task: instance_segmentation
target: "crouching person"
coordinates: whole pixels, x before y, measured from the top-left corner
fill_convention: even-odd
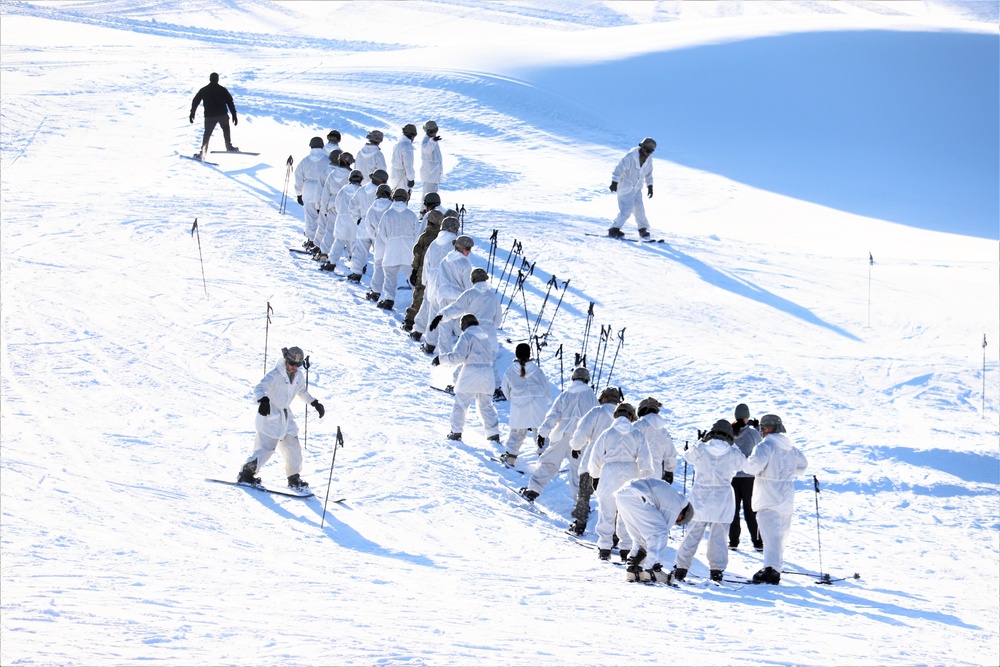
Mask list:
[[[288,486],[294,489],[305,489],[309,486],[300,476],[302,465],[302,455],[298,437],[298,426],[289,407],[296,396],[315,408],[321,419],[325,413],[323,405],[309,394],[305,385],[304,374],[298,369],[305,364],[304,352],[298,347],[282,348],[283,359],[267,374],[254,389],[254,396],[258,403],[258,414],[256,418],[256,430],[255,449],[239,473],[238,483],[260,485],[261,481],[255,474],[264,466],[279,446],[284,458]]]
[[[493,402],[493,365],[496,353],[496,342],[480,327],[476,315],[466,314],[460,320],[462,332],[453,350],[434,358],[432,365],[444,364],[458,367],[454,388],[455,397],[451,418],[451,433],[446,437],[450,440],[461,440],[468,408],[475,402],[487,436],[487,440],[499,442],[498,414]]]
[[[686,525],[694,515],[694,509],[684,496],[673,488],[669,482],[653,477],[634,479],[615,492],[619,521],[624,527],[632,543],[632,552],[628,558],[626,575],[627,581],[654,581],[672,583],[672,574],[663,570],[663,563],[667,562],[667,549],[669,532],[673,525]]]

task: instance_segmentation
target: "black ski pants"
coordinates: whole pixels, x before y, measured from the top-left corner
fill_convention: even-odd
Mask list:
[[[738,547],[741,535],[740,514],[740,507],[742,503],[746,523],[754,548],[760,548],[764,545],[760,536],[756,518],[756,513],[752,506],[752,497],[754,481],[754,477],[734,477],[732,482],[736,503],[736,507],[734,517],[730,527],[729,536],[729,547]]]

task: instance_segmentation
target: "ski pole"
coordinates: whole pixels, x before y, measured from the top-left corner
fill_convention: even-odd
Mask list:
[[[593,386],[596,392],[600,385],[603,368],[604,360],[606,356],[607,345],[611,332],[611,325],[606,326],[602,325],[599,339],[597,349],[595,353],[595,366],[597,371],[596,380]]]
[[[264,365],[264,372],[267,373],[268,369],[267,361],[268,347],[269,327],[271,323],[271,314],[274,312],[268,300],[266,310],[266,317],[265,340]]]
[[[869,254],[869,264],[868,287],[868,328],[870,328],[871,302],[871,289],[872,267],[874,263],[873,257],[870,251]]]
[[[553,275],[547,283],[547,289],[541,306],[532,329],[532,335],[536,334],[546,306],[550,296],[553,286],[558,286],[558,281],[555,275]]]
[[[984,332],[982,345],[983,353],[983,370],[982,375],[983,379],[982,400],[982,406],[981,410],[983,419],[985,419],[985,398],[986,376],[986,354],[987,340],[986,335]]]
[[[684,462],[684,467],[683,490],[683,494],[686,498],[686,487],[688,467],[688,463],[685,457]],[[688,449],[688,441],[685,441],[684,451],[686,452]],[[682,527],[682,534],[686,534],[686,525]]]
[[[553,358],[558,358],[560,362],[560,389],[562,392],[565,388],[564,383],[564,373],[563,350],[563,346],[561,343],[559,347]]]
[[[304,410],[304,428],[303,449],[307,451],[308,431],[308,422],[309,406],[307,405]],[[310,359],[307,355],[304,360],[303,366],[305,370],[305,382],[307,393],[309,386],[309,377]]]
[[[511,293],[509,298],[507,299],[507,303],[501,318],[500,326],[498,326],[498,329],[502,329],[508,312],[517,290],[517,285],[523,284],[524,276],[519,270],[515,288]],[[501,301],[504,300],[502,296]]]
[[[507,260],[505,261],[505,265],[495,288],[495,292],[499,291],[499,287],[500,283],[503,283],[508,274],[508,266],[509,268],[515,255],[519,254],[520,243],[515,238],[511,248],[508,254]],[[506,291],[504,291],[504,296],[506,295]]]
[[[611,379],[618,355],[623,346],[624,341],[624,337],[625,327],[618,333],[619,342],[615,352],[611,366],[606,381],[609,386]]]
[[[284,214],[286,211],[287,191],[292,171],[293,160],[293,156],[289,155],[286,162],[286,173],[283,191],[279,209],[279,213]]]
[[[460,233],[464,235],[464,222],[466,211],[464,204],[459,208],[457,209],[459,214],[460,226]],[[458,206],[458,204],[455,205]]]
[[[522,297],[522,304],[524,311],[528,340],[529,346],[533,335],[530,319],[526,302],[526,296],[523,285],[528,275],[524,275],[524,280],[521,280],[518,286]]]
[[[207,291],[207,283],[205,277],[203,257],[200,242],[200,233],[198,225],[198,219],[195,218],[191,231],[191,236],[197,236],[197,241],[199,252],[199,256],[203,281],[203,285],[206,297],[208,296]]]
[[[490,247],[488,257],[487,270],[491,280],[493,279],[493,273],[495,266],[497,244],[498,230],[494,229],[490,238]]]
[[[813,475],[814,488],[815,492],[816,519],[817,523],[817,540],[819,559],[819,565],[820,579],[818,583],[823,584],[832,584],[829,575],[823,572],[822,559],[822,553],[820,537],[820,525],[818,500],[820,491],[817,476]]]
[[[587,315],[581,351],[577,356],[576,361],[576,366],[583,365],[585,368],[587,365],[587,350],[589,342],[590,333],[594,316],[594,302],[590,302]]]
[[[321,529],[325,526],[325,516],[327,509],[327,505],[329,497],[330,487],[332,483],[332,475],[336,459],[337,449],[344,446],[343,436],[340,428],[338,425],[336,437],[328,482],[328,486],[324,503],[324,508],[321,523]]]
[[[548,327],[546,331],[543,335],[543,340],[547,340],[552,328],[556,316],[559,311],[562,302],[567,290],[570,281],[568,278],[563,284],[562,291],[553,313]]]

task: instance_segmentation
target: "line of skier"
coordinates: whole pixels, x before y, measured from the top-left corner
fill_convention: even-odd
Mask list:
[[[538,450],[538,464],[520,494],[533,503],[566,461],[574,500],[572,532],[583,535],[589,520],[591,495],[597,495],[597,546],[600,559],[608,560],[615,545],[631,580],[685,579],[701,538],[708,531],[710,578],[720,581],[728,562],[728,550],[738,548],[740,533],[737,499],[742,504],[754,547],[764,551],[764,565],[753,580],[778,584],[791,515],[794,477],[805,471],[805,459],[787,438],[779,416],[767,415],[759,422],[764,438],[750,422],[746,405],[738,405],[735,422],[720,420],[682,457],[696,472],[689,500],[672,487],[678,456],[657,399],[649,396],[634,407],[612,386],[595,395],[586,366],[573,369],[570,386],[552,401],[551,386],[524,342],[515,348],[515,361],[500,378],[497,360],[502,309],[484,268],[474,268],[469,258],[475,240],[460,234],[458,212],[443,209],[437,189],[441,175],[436,123],[423,124],[432,155],[425,158],[423,205],[418,215],[407,206],[414,183],[412,143],[417,129],[409,123],[394,150],[390,175],[379,147],[385,135],[373,129],[356,157],[339,149],[340,134],[332,130],[325,145],[319,136],[310,141],[310,153],[295,170],[295,186],[299,203],[303,204],[306,242],[322,270],[334,271],[343,259],[348,281],[360,283],[372,256],[373,269],[367,297],[383,309],[393,310],[400,274],[407,275],[414,294],[401,325],[432,359],[431,364],[451,367],[454,399],[447,439],[462,440],[468,409],[475,403],[488,441],[500,443],[499,416],[493,401],[510,400],[508,435],[499,461],[513,467],[526,439],[533,433]],[[612,190],[619,193],[620,214],[610,233],[613,237],[629,214],[635,213],[641,232],[648,232],[641,202],[641,182],[647,181],[647,196],[652,196],[652,139],[646,139],[616,166]],[[667,534],[672,526],[690,523],[690,528],[676,554],[673,570],[665,571]],[[628,193],[614,186],[629,181]]]

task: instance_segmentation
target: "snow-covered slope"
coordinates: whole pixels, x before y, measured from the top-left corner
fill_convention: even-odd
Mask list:
[[[120,3],[9,3],[2,6],[2,243],[0,521],[0,662],[233,664],[924,663],[995,664],[1000,647],[1000,534],[998,530],[1000,339],[996,150],[997,87],[995,18],[979,3],[802,2],[792,3],[367,3]],[[497,229],[497,280],[515,238],[535,270],[508,313],[504,332],[516,341],[537,318],[550,276],[570,283],[540,363],[555,386],[582,348],[587,308],[595,303],[591,358],[600,326],[612,331],[602,386],[624,330],[612,380],[633,400],[656,395],[680,446],[740,403],[782,415],[823,488],[817,497],[808,476],[800,483],[787,569],[863,577],[826,588],[790,575],[777,587],[732,590],[627,586],[622,570],[565,538],[571,498],[563,475],[546,490],[533,513],[513,491],[526,479],[487,460],[496,452],[471,416],[464,445],[445,441],[451,400],[429,388],[429,359],[360,291],[285,250],[301,243],[300,207],[279,215],[287,156],[304,157],[310,137],[336,126],[355,152],[369,129],[383,129],[388,150],[403,124],[429,118],[442,126],[445,204],[465,204],[476,264],[486,267],[490,235]],[[311,357],[310,388],[328,407],[323,421],[309,413],[305,474],[320,497],[304,502],[203,483],[205,477],[233,478],[254,440],[252,387],[285,345],[301,345]],[[689,74],[749,51],[787,63],[803,54],[882,53],[882,69],[857,67],[834,87],[800,69],[787,85],[729,81],[725,112]],[[657,137],[656,196],[646,206],[662,245],[600,240],[617,208],[606,188],[615,160],[646,134]],[[219,155],[218,170],[176,157],[195,151],[202,130],[186,121],[190,98],[218,70],[241,110],[234,143],[261,156]],[[842,124],[811,125],[761,111],[774,99],[837,106]],[[863,175],[815,158],[860,135],[882,168]],[[659,73],[642,93],[621,93],[639,60]],[[346,438],[332,475],[331,497],[349,500],[322,513],[338,425]],[[732,553],[728,571],[746,576],[761,566],[759,554]],[[269,485],[284,481],[280,454],[262,473]],[[529,450],[518,465],[528,475],[536,459]],[[875,126],[896,134],[876,145]],[[760,170],[762,152],[782,157]]]

